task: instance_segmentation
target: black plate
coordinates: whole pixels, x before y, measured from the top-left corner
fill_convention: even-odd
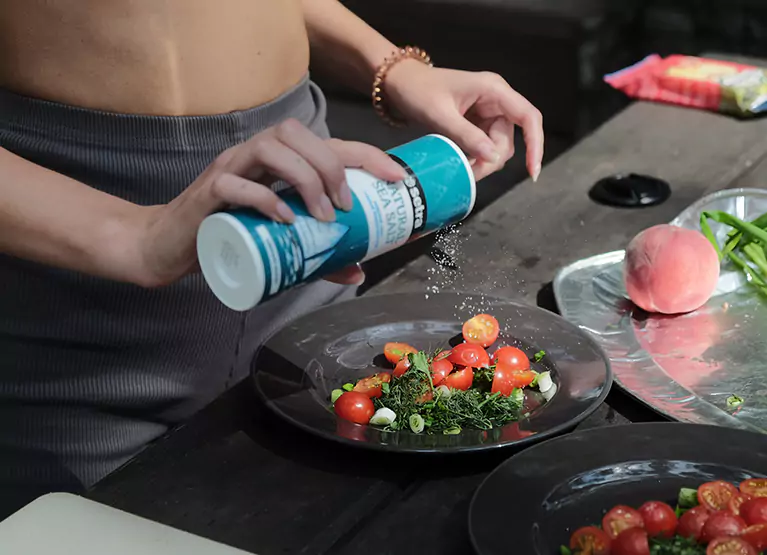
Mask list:
[[[282,417],[313,434],[366,448],[414,452],[449,452],[481,450],[530,442],[571,429],[598,407],[608,393],[613,378],[607,360],[598,346],[583,332],[557,315],[544,310],[493,297],[476,297],[454,293],[440,293],[426,298],[424,294],[407,294],[368,296],[322,308],[290,324],[271,337],[256,355],[253,366],[253,377],[257,391],[268,407]],[[330,407],[329,398],[331,390],[377,371],[371,367],[390,369],[382,355],[384,344],[390,341],[405,341],[420,349],[435,349],[459,341],[463,321],[480,312],[492,313],[501,323],[501,334],[497,343],[520,346],[531,356],[543,348],[547,354],[538,370],[549,369],[558,390],[550,401],[532,410],[528,418],[487,432],[466,429],[457,435],[437,435],[385,432],[373,427],[356,425],[337,418]],[[527,398],[531,409],[535,399],[536,393]]]
[[[503,463],[481,484],[474,496],[469,513],[470,536],[475,549],[479,555],[497,555],[515,553],[530,555],[558,555],[560,545],[567,544],[571,533],[579,527],[600,523],[604,512],[619,503],[637,507],[646,501],[659,500],[673,504],[680,487],[696,488],[702,483],[717,479],[735,482],[751,477],[763,477],[767,469],[767,435],[721,427],[674,423],[652,423],[592,429],[551,440],[526,450]]]

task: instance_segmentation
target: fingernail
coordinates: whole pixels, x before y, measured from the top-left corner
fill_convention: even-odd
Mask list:
[[[532,176],[532,180],[536,183],[538,179],[541,172],[541,165],[537,164],[533,172]]]
[[[339,196],[340,206],[343,210],[347,211],[351,211],[353,207],[353,200],[351,192],[347,182],[344,182],[341,187]]]
[[[335,210],[332,203],[327,195],[323,194],[319,200],[319,205],[320,211],[322,215],[322,219],[328,221],[335,221]]]
[[[276,206],[276,211],[279,218],[283,223],[293,223],[295,219],[295,214],[287,204],[283,201],[279,201]]]
[[[500,160],[500,156],[498,152],[492,146],[488,144],[483,144],[480,148],[480,154],[485,161],[495,164]]]

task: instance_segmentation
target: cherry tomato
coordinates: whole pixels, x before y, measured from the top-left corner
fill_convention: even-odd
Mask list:
[[[709,510],[713,512],[727,509],[730,499],[739,492],[731,483],[722,481],[714,481],[705,483],[698,488],[697,498],[700,504],[706,506]]]
[[[698,542],[704,525],[712,513],[704,506],[698,505],[685,512],[679,519],[677,534],[683,537],[691,538]]]
[[[493,316],[485,314],[480,314],[470,319],[464,323],[462,330],[463,337],[466,342],[472,344],[476,344],[486,348],[491,345],[496,341],[499,334],[499,323]]]
[[[660,536],[669,538],[674,536],[678,523],[675,511],[668,504],[657,501],[649,501],[642,505],[638,510],[642,517],[644,523],[644,527],[650,537]]]
[[[449,350],[443,350],[438,353],[434,358],[435,362],[437,360],[441,360],[449,358],[450,354],[451,354],[451,350],[447,349]]]
[[[430,390],[428,390],[415,401],[418,403],[423,403],[434,400],[433,399],[433,392]]]
[[[335,413],[340,417],[351,422],[362,424],[367,424],[375,412],[374,405],[371,399],[366,395],[359,392],[352,391],[343,393],[336,401],[334,405]]]
[[[716,538],[738,536],[748,527],[743,519],[733,514],[727,510],[723,510],[712,513],[703,526],[699,540],[706,544]]]
[[[748,495],[746,495],[739,493],[732,497],[728,504],[728,510],[732,513],[736,515],[741,515],[741,509],[743,504],[752,498]]]
[[[411,365],[409,357],[404,357],[398,362],[397,362],[395,367],[393,371],[393,377],[398,378],[405,374],[405,372],[409,369]]]
[[[583,527],[577,530],[572,534],[569,545],[570,549],[581,555],[609,555],[610,551],[611,540],[601,529],[591,526]]]
[[[498,362],[495,369],[494,374],[491,391],[495,393],[499,391],[501,395],[509,397],[515,388],[521,388],[531,384],[535,377],[535,373],[528,370],[516,370],[508,366],[504,363]]]
[[[434,386],[439,385],[453,370],[453,364],[445,358],[435,358],[431,364],[432,382]]]
[[[444,385],[450,388],[461,390],[467,390],[472,386],[474,374],[472,368],[466,367],[450,374],[444,379],[440,385]]]
[[[767,524],[767,498],[758,497],[745,501],[740,507],[740,515],[748,525]]]
[[[387,372],[381,372],[359,380],[352,390],[366,395],[371,398],[377,398],[382,396],[382,383],[390,383],[392,375]]]
[[[621,532],[627,529],[637,527],[642,528],[644,524],[642,517],[638,511],[630,507],[622,505],[617,505],[610,510],[604,517],[602,523],[603,529],[611,539],[615,539]]]
[[[633,527],[623,530],[613,541],[610,553],[613,555],[650,555],[648,537],[647,533],[643,528]]]
[[[453,348],[448,358],[454,365],[476,368],[485,367],[490,365],[489,355],[481,346],[468,343],[462,343]]]
[[[754,547],[757,551],[761,552],[767,549],[767,524],[759,524],[757,525],[749,526],[740,537]]]
[[[741,493],[747,494],[753,497],[767,497],[767,479],[755,479],[753,478],[742,481],[739,487]]]
[[[715,538],[708,546],[706,551],[706,555],[758,555],[757,551],[748,543],[741,538],[731,537]]]
[[[414,354],[418,352],[415,348],[405,343],[391,342],[385,344],[384,350],[384,354],[386,358],[391,364],[395,365],[404,357],[408,354]]]
[[[501,362],[514,369],[521,370],[526,370],[530,368],[530,361],[524,352],[516,347],[505,346],[498,349],[494,354],[492,360],[495,364]]]

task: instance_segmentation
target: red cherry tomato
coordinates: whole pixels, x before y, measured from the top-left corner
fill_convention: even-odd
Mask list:
[[[610,553],[613,555],[650,555],[648,537],[647,533],[643,528],[634,527],[623,530],[613,541]]]
[[[536,376],[535,372],[528,370],[516,370],[499,361],[496,366],[491,390],[493,393],[498,392],[504,396],[509,396],[515,388],[521,388],[530,385]]]
[[[685,512],[679,519],[677,534],[683,537],[691,538],[698,542],[704,525],[712,513],[704,506],[698,505]]]
[[[753,497],[767,497],[767,479],[757,479],[753,478],[742,481],[739,487],[741,493],[749,495]]]
[[[441,360],[449,358],[450,354],[451,354],[451,350],[447,349],[449,350],[443,350],[438,353],[434,358],[435,362],[437,360]]]
[[[409,357],[404,357],[398,362],[397,362],[395,367],[393,371],[393,377],[398,378],[405,374],[408,369],[409,369],[411,365]]]
[[[749,526],[740,537],[754,547],[757,551],[761,552],[767,550],[767,524],[759,524],[757,525]]]
[[[464,323],[462,330],[463,337],[466,342],[472,344],[476,344],[486,348],[493,344],[496,341],[499,334],[499,323],[493,316],[486,314],[480,314],[470,319]]]
[[[767,498],[762,498],[760,497],[747,500],[740,507],[740,515],[748,525],[767,524]]]
[[[384,350],[384,354],[386,358],[391,364],[395,365],[404,357],[408,354],[414,354],[418,352],[415,348],[405,343],[392,342],[385,344]]]
[[[468,367],[456,371],[450,374],[444,379],[440,385],[444,385],[450,388],[461,390],[467,390],[472,386],[474,374],[472,368]]]
[[[360,424],[367,424],[375,412],[374,405],[371,399],[366,395],[359,392],[352,391],[343,393],[336,401],[334,405],[335,412],[339,417],[352,422]]]
[[[728,504],[728,510],[732,513],[736,515],[740,515],[741,508],[744,503],[752,497],[739,493],[732,497]]]
[[[381,372],[359,380],[352,390],[364,394],[371,398],[377,398],[382,396],[382,383],[390,383],[392,375],[387,372]]]
[[[741,538],[731,537],[715,538],[708,546],[706,551],[706,555],[758,555],[757,551],[748,543]]]
[[[739,492],[731,483],[722,481],[714,481],[705,483],[698,488],[697,498],[700,504],[706,506],[711,512],[728,509],[729,501]]]
[[[586,555],[610,555],[610,550],[611,540],[601,529],[591,526],[583,527],[577,530],[572,534],[569,545],[570,549],[579,554]]]
[[[415,401],[418,403],[423,403],[434,400],[433,399],[433,392],[430,390],[428,390]]]
[[[642,517],[638,511],[630,507],[622,505],[617,505],[610,510],[604,517],[602,523],[603,529],[611,539],[615,539],[621,532],[627,529],[637,527],[642,528],[644,524]]]
[[[443,381],[453,370],[453,364],[445,358],[435,358],[431,364],[432,380],[433,385],[436,386],[443,382]]]
[[[723,537],[731,537],[738,536],[748,527],[743,519],[733,514],[727,510],[723,510],[712,513],[705,523],[702,529],[700,539],[703,543],[707,543],[716,538]]]
[[[643,520],[645,529],[650,537],[660,536],[668,538],[673,537],[677,529],[678,521],[675,511],[668,504],[657,501],[649,501],[642,505],[638,510]]]
[[[503,363],[512,368],[518,370],[526,370],[530,368],[530,361],[524,352],[516,347],[505,346],[498,349],[494,354],[492,360],[495,363]]]
[[[481,346],[468,343],[462,343],[453,348],[448,358],[454,365],[475,368],[486,367],[490,365],[489,355]]]

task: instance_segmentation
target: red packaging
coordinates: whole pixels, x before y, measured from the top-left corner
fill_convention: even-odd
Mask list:
[[[767,74],[764,69],[748,65],[691,56],[674,55],[664,58],[654,53],[635,65],[605,76],[604,80],[613,87],[634,98],[710,110],[742,116],[751,116],[767,110]]]

